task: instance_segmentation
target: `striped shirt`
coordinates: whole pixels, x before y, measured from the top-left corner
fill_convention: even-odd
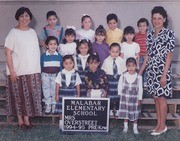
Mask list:
[[[41,71],[45,73],[52,73],[50,74],[54,73],[58,73],[62,68],[62,56],[58,53],[55,51],[53,55],[50,54],[48,50],[46,52],[42,54],[41,59]]]
[[[145,56],[146,54],[146,40],[147,34],[142,34],[139,32],[140,33],[136,33],[135,38],[135,42],[139,44],[140,48],[140,54],[139,52],[140,56]]]

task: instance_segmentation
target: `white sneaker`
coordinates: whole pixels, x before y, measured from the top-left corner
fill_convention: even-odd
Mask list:
[[[45,114],[50,114],[51,112],[51,105],[46,105]]]
[[[134,133],[135,134],[139,134],[137,127],[136,129],[133,129]]]
[[[56,105],[56,102],[52,102],[51,108],[52,110],[53,115],[54,113]]]
[[[128,132],[128,128],[124,128],[123,131],[123,133],[127,133]]]

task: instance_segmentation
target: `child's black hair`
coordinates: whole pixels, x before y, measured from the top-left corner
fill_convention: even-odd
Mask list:
[[[106,36],[106,32],[105,28],[101,25],[99,25],[95,32],[95,35],[101,35]]]
[[[109,48],[110,51],[113,47],[118,47],[120,51],[121,49],[121,47],[119,43],[112,43]]]
[[[27,12],[28,16],[29,15],[31,21],[33,16],[30,10],[28,9],[30,8],[25,7],[21,7],[16,11],[15,18],[18,22],[20,16],[26,12]]]
[[[152,9],[151,13],[151,17],[152,16],[157,13],[158,13],[163,16],[163,17],[165,20],[164,24],[162,25],[166,28],[168,25],[168,21],[169,23],[167,12],[164,8],[165,7],[160,6],[156,6]]]
[[[137,62],[135,58],[131,57],[127,59],[126,62],[126,66],[130,63],[132,63],[136,65],[137,67]]]
[[[68,35],[74,35],[72,36],[76,37],[76,33],[74,29],[70,28],[69,28],[65,30],[65,36]],[[67,42],[67,41],[64,36],[63,43],[66,44]],[[75,42],[75,39],[74,40]]]
[[[48,11],[46,15],[46,19],[47,19],[51,16],[55,16],[57,19],[57,15],[55,11]]]
[[[56,37],[52,36],[48,36],[45,42],[46,45],[48,46],[48,45],[51,40],[55,40],[58,46],[59,42],[58,44],[58,39]]]
[[[83,44],[87,44],[89,49],[88,50],[88,54],[91,54],[92,52],[92,45],[90,40],[83,39],[83,40],[78,41],[76,50],[78,55],[79,53],[80,55],[79,47]]]
[[[118,22],[118,18],[116,14],[112,13],[110,14],[108,14],[106,18],[107,22],[107,23],[112,20],[114,19],[117,23]]]
[[[87,63],[98,62],[100,62],[99,56],[96,52],[92,54],[90,54],[90,55],[87,59]]]
[[[138,20],[137,24],[138,28],[140,23],[144,23],[145,22],[148,28],[149,24],[149,23],[147,19],[146,18],[142,18]]]
[[[133,27],[132,26],[128,26],[126,27],[125,27],[124,31],[124,35],[127,34],[135,34],[135,31]]]
[[[73,63],[75,63],[74,59],[72,55],[65,55],[63,58],[62,63],[66,62],[64,61],[68,59],[69,59],[73,61]]]

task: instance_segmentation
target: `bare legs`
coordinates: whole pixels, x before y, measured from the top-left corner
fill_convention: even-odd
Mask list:
[[[157,117],[157,125],[154,130],[158,133],[162,131],[166,128],[166,123],[167,109],[167,102],[165,98],[161,97],[159,98],[153,97],[155,102],[156,111]]]
[[[24,124],[26,125],[30,125],[29,118],[29,116],[24,116],[24,119],[23,116],[19,115],[17,116],[18,118],[18,125],[20,126]]]

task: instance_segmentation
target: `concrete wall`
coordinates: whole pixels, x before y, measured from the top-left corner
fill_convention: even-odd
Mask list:
[[[146,17],[150,22],[151,12],[152,8],[157,5],[163,5],[168,12],[170,22],[168,27],[176,32],[176,44],[180,46],[180,29],[179,31],[180,21],[179,17],[180,9],[180,0],[161,0],[157,1],[153,0],[114,0],[110,1],[106,0],[65,0],[52,0],[50,1],[46,0],[26,1],[28,0],[22,1],[18,0],[18,1],[9,0],[3,1],[5,0],[0,0],[0,18],[1,16],[0,25],[0,45],[3,45],[6,36],[11,28],[17,25],[17,21],[13,18],[16,11],[19,7],[24,6],[29,7],[32,12],[34,16],[31,25],[36,31],[38,35],[42,27],[46,24],[46,20],[45,16],[48,10],[52,10],[56,11],[59,17],[61,23],[64,28],[67,25],[73,25],[77,27],[77,29],[80,28],[80,21],[83,13],[90,14],[94,22],[94,26],[95,28],[100,24],[104,25],[107,29],[106,18],[107,14],[112,13],[116,13],[119,18],[119,27],[122,29],[128,25],[132,25],[137,31],[136,22],[142,17]]]

